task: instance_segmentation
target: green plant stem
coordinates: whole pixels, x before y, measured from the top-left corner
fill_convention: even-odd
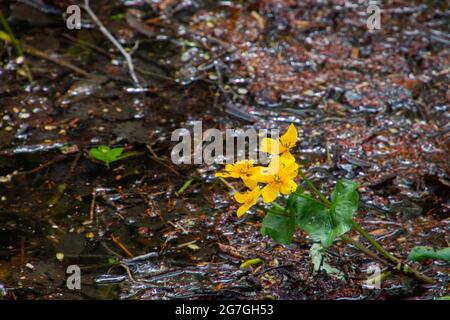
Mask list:
[[[183,185],[176,193],[178,196],[185,192],[191,184],[192,183],[194,179],[190,179],[186,181]]]
[[[366,231],[357,223],[353,220],[353,228],[367,240],[374,248],[376,250],[384,257],[391,262],[396,265],[396,269],[406,274],[410,274],[414,276],[418,280],[425,283],[432,284],[434,280],[414,269],[410,266],[408,264],[404,263],[399,259],[387,251]]]
[[[397,264],[401,263],[401,261],[383,248],[375,239],[373,239],[371,235],[366,231],[357,223],[354,221],[351,223],[353,224],[353,228],[367,240],[374,248],[376,250],[384,257],[395,264]]]
[[[71,164],[69,168],[69,171],[65,178],[64,182],[61,184],[57,186],[57,191],[48,202],[49,207],[52,207],[56,205],[60,200],[64,194],[68,186],[69,181],[73,175],[74,172],[77,165],[82,154],[81,152],[78,152]]]
[[[361,243],[360,242],[355,240],[350,237],[345,235],[341,235],[341,239],[347,243],[348,243],[352,245],[358,249],[363,252],[367,255],[386,264],[388,264],[388,262],[381,258],[374,252],[366,247]]]
[[[352,220],[353,227],[356,231],[362,235],[380,254],[393,263],[398,264],[400,260],[388,252],[374,239],[356,222]],[[323,204],[330,208],[331,202],[314,186],[313,182],[309,180],[299,167],[299,174],[305,181],[314,193],[322,200]]]
[[[0,22],[3,27],[8,34],[11,39],[13,45],[14,45],[19,56],[23,57],[24,61],[23,66],[27,77],[30,84],[34,81],[33,80],[31,72],[29,67],[25,59],[25,57],[19,41],[18,41],[8,23],[8,22],[4,16],[2,11],[0,9]]]
[[[298,171],[299,175],[303,178],[313,192],[316,193],[316,194],[327,207],[331,206],[331,202],[318,190],[312,182],[304,173],[300,167],[299,167]]]
[[[277,208],[282,211],[283,211],[283,214],[274,213],[276,214],[284,216],[288,216],[289,214],[290,213],[286,213],[286,208],[282,206],[275,202],[272,202],[271,204],[272,206]],[[265,212],[267,212],[267,208],[258,204],[257,203],[254,207],[261,210]]]
[[[352,223],[353,229],[365,238],[373,247],[380,254],[389,261],[395,265],[398,270],[406,274],[411,274],[418,280],[425,283],[433,283],[433,280],[425,275],[414,269],[407,264],[402,263],[402,261],[390,253],[386,250],[367,232],[356,222],[353,219]],[[305,181],[313,192],[318,196],[325,206],[331,207],[331,202],[318,190],[310,179],[305,175],[303,171],[299,167],[299,174]],[[340,237],[345,241],[350,243],[371,257],[376,257],[375,253],[367,248],[362,244],[344,235]],[[378,261],[380,259],[377,257]]]
[[[116,161],[121,160],[131,157],[140,156],[144,154],[145,153],[141,152],[131,151],[132,152],[127,152],[124,154],[120,155],[117,159],[118,160],[113,160]]]
[[[270,203],[275,207],[277,207],[279,209],[284,211],[285,209],[286,208],[282,206],[275,202]]]
[[[359,242],[354,240],[346,235],[342,235],[341,238],[346,242],[351,244],[361,251],[369,256],[374,258],[386,264],[390,262],[395,264],[397,270],[409,275],[413,275],[418,281],[425,283],[432,284],[434,280],[418,271],[414,269],[407,264],[403,264],[400,260],[388,253],[390,255],[398,261],[396,262],[392,260],[387,261],[379,257],[372,251]],[[380,246],[382,250],[386,251],[385,250]]]

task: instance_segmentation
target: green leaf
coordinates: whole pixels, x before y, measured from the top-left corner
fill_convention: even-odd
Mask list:
[[[358,184],[350,180],[345,179],[341,179],[337,181],[335,189],[331,195],[332,204],[338,201],[347,201],[353,205],[356,209],[358,207],[359,197],[357,192]]]
[[[98,147],[97,150],[105,154],[109,153],[111,149],[109,148],[111,147],[104,145],[102,145]]]
[[[332,203],[330,208],[310,196],[303,194],[298,194],[292,195],[288,202],[288,206],[294,213],[296,222],[301,229],[308,233],[313,240],[319,242],[326,248],[332,245],[333,241],[338,237],[344,234],[352,229],[352,224],[353,214],[358,210],[359,197],[357,190],[358,185],[350,180],[338,180],[336,187],[331,196]]]
[[[338,236],[344,234],[352,229],[352,222],[353,214],[357,211],[357,207],[355,208],[350,202],[346,201],[340,201],[333,203],[330,210],[333,220],[333,224],[335,231]]]
[[[448,262],[450,262],[450,247],[437,250],[434,250],[433,248],[426,246],[417,246],[412,249],[408,257],[408,260],[417,262],[430,259],[431,260],[442,260]]]
[[[333,221],[329,210],[326,206],[309,196],[305,195],[297,195],[291,209],[293,211],[296,223],[303,230],[309,234],[312,240],[319,242],[325,247],[329,247],[333,242],[336,237],[336,233],[333,229]]]
[[[272,206],[267,213],[263,220],[261,230],[261,234],[270,236],[275,242],[283,244],[290,244],[292,241],[292,237],[295,231],[296,225],[294,218],[292,214],[285,214],[283,210]]]
[[[100,151],[97,147],[97,149],[91,149],[89,152],[90,156],[91,156],[96,159],[101,161],[106,162],[107,160],[107,158],[104,152]]]
[[[289,211],[294,212],[294,210],[293,206],[298,196],[302,194],[304,192],[298,192],[298,188],[297,191],[293,193],[291,193],[286,202],[285,211]]]
[[[111,18],[113,21],[124,20],[125,18],[125,14],[123,13],[117,13],[113,15],[112,14]]]
[[[248,268],[252,265],[259,264],[263,262],[263,260],[259,258],[257,258],[253,259],[247,260],[240,265],[240,268]]]
[[[319,244],[316,243],[311,246],[310,251],[310,255],[313,265],[315,274],[321,270],[325,270],[328,275],[334,276],[339,279],[343,281],[345,281],[345,279],[344,275],[341,271],[336,268],[329,265],[328,260],[324,253],[325,249]]]
[[[261,232],[265,235],[269,235],[274,241],[287,244],[291,242],[292,236],[297,226],[309,234],[312,240],[320,243],[325,248],[331,246],[335,239],[352,229],[352,224],[353,214],[357,211],[359,202],[359,196],[357,190],[358,185],[352,181],[343,179],[337,182],[336,187],[331,196],[331,207],[328,206],[306,194],[300,194],[304,191],[301,189],[296,192],[291,194],[287,201],[286,210],[283,210],[274,206],[270,209],[263,221]]]
[[[12,42],[13,42],[10,36],[10,35],[5,32],[1,30],[0,31],[0,40],[11,43]]]
[[[344,234],[352,229],[352,222],[354,213],[357,211],[359,203],[359,196],[357,191],[358,185],[352,181],[343,179],[337,181],[336,188],[332,193],[331,198],[332,203],[331,210],[335,233],[336,231],[337,236]]]
[[[109,151],[108,153],[108,157],[113,161],[116,159],[118,159],[123,152],[124,148],[120,147],[116,148],[114,148]]]
[[[107,165],[108,165],[113,162],[117,161],[123,158],[124,156],[122,155],[124,148],[120,147],[111,149],[110,147],[104,145],[98,146],[100,147],[90,149],[89,154],[94,158],[103,162]]]

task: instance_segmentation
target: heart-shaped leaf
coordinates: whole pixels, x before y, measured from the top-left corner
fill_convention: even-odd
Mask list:
[[[331,210],[335,232],[339,236],[351,230],[352,226],[353,214],[357,211],[359,203],[359,196],[357,190],[358,185],[352,181],[343,179],[337,181],[336,187],[331,196],[332,203]]]
[[[312,240],[319,242],[325,247],[329,247],[336,237],[335,232],[333,229],[333,220],[331,216],[330,211],[326,206],[309,196],[305,195],[296,196],[291,208],[294,214],[296,223],[301,229],[309,234]]]
[[[345,179],[341,179],[337,181],[335,189],[332,193],[331,196],[332,203],[341,202],[345,201],[357,209],[358,208],[359,198],[358,191],[357,193],[358,184],[350,180]]]
[[[273,206],[269,211],[263,221],[261,232],[265,235],[269,235],[274,241],[287,244],[291,242],[294,233],[297,226],[309,234],[312,240],[320,243],[325,248],[331,246],[335,239],[340,236],[351,230],[353,223],[352,219],[354,214],[358,208],[359,198],[357,191],[358,185],[352,181],[348,180],[339,180],[331,196],[331,205],[325,204],[306,194],[301,194],[302,189],[298,190],[290,195],[287,201],[286,210]]]
[[[293,194],[288,201],[288,208],[293,212],[297,225],[303,230],[309,234],[312,240],[319,242],[325,248],[330,247],[335,239],[352,229],[352,221],[353,215],[358,208],[359,197],[357,191],[357,184],[349,180],[339,180],[336,185],[331,197],[331,206],[328,206],[306,194]]]
[[[270,236],[275,242],[283,244],[290,244],[292,241],[292,237],[295,231],[296,227],[296,223],[293,215],[289,211],[285,211],[274,206],[272,206],[267,213],[263,220],[261,230],[261,234]]]

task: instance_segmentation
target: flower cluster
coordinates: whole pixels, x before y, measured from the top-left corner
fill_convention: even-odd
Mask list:
[[[272,155],[271,160],[267,167],[255,165],[255,161],[249,160],[239,161],[233,164],[226,165],[224,172],[216,173],[217,177],[241,179],[248,189],[243,192],[236,192],[234,195],[235,200],[241,204],[237,212],[237,217],[241,216],[257,203],[260,196],[266,204],[272,202],[277,198],[280,193],[286,195],[290,194],[297,189],[297,183],[293,180],[297,177],[299,167],[290,151],[295,146],[297,139],[297,130],[292,123],[286,132],[279,139],[265,138],[261,143],[260,150]]]

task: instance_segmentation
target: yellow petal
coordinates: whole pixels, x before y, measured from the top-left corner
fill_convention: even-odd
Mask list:
[[[240,160],[238,161],[233,165],[238,166],[252,166],[255,162],[255,160]]]
[[[270,180],[269,179],[271,176],[267,167],[256,167],[257,170],[254,171],[252,177],[251,175],[251,180],[262,183],[266,183]]]
[[[250,204],[244,203],[244,204],[240,206],[237,212],[237,216],[240,217],[246,213],[251,207],[251,205]]]
[[[251,201],[252,205],[256,204],[258,198],[259,198],[261,191],[259,188],[260,187],[258,187],[254,188],[251,192],[250,190],[250,195],[252,199]]]
[[[246,165],[250,167],[252,167],[256,162],[256,160],[250,159],[249,160],[245,160]]]
[[[293,155],[288,151],[285,151],[280,157],[280,161],[284,164],[289,164],[295,162],[295,159]]]
[[[248,188],[253,190],[256,187],[258,183],[258,181],[251,179],[242,179],[243,182]]]
[[[261,143],[260,150],[260,151],[265,152],[270,154],[275,155],[279,154],[281,151],[281,146],[279,141],[271,138],[264,138]]]
[[[298,173],[298,169],[293,170],[295,171],[289,171],[286,176],[287,179],[291,179],[291,180],[295,178],[296,176],[297,178]]]
[[[225,170],[229,172],[232,171],[234,171],[235,170],[235,166],[237,165],[233,164],[228,164],[225,166]]]
[[[280,138],[281,145],[286,148],[289,149],[295,146],[298,136],[297,130],[293,124],[291,124],[285,134],[283,134]]]
[[[237,191],[234,195],[235,200],[239,203],[244,203],[246,202],[248,197],[246,192],[244,193],[238,192]]]
[[[283,164],[281,161],[279,156],[274,156],[269,164],[267,169],[269,169],[265,172],[266,176],[268,174],[272,175],[277,174],[280,170]]]
[[[230,174],[225,172],[217,172],[219,173],[215,173],[215,177],[221,177],[226,178],[230,177]]]
[[[283,183],[280,187],[280,191],[285,195],[291,194],[293,192],[297,189],[297,184],[292,180],[288,180],[284,182]]]
[[[267,203],[273,202],[277,197],[279,193],[279,188],[275,185],[271,184],[267,184],[262,190],[261,194],[264,202]]]
[[[228,177],[237,178],[241,177],[240,176],[240,170],[242,166],[243,165],[235,164],[230,164],[226,165],[225,169],[228,173]]]
[[[298,168],[299,168],[298,164],[294,162],[286,166],[284,166],[280,172],[279,176],[284,180],[292,179],[296,177],[298,174]]]

